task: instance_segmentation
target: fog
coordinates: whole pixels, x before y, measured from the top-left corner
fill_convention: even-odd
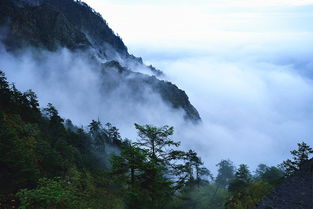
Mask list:
[[[31,89],[37,93],[41,107],[45,107],[48,103],[52,103],[59,111],[61,117],[72,120],[75,125],[87,127],[93,118],[95,120],[99,119],[103,124],[109,122],[118,127],[121,131],[122,136],[135,139],[136,135],[134,128],[134,123],[161,125],[165,124],[174,125],[184,122],[183,118],[184,114],[183,110],[177,109],[175,110],[165,103],[158,94],[144,84],[136,84],[142,87],[140,92],[136,92],[126,83],[127,79],[131,79],[135,75],[131,75],[124,80],[112,69],[106,68],[107,75],[102,73],[98,62],[90,57],[91,51],[84,52],[80,51],[74,52],[61,48],[55,52],[50,52],[43,50],[39,51],[35,49],[26,49],[14,55],[8,52],[1,46],[0,53],[0,63],[1,69],[5,72],[9,82],[14,83],[18,89],[24,91]],[[135,66],[131,62],[129,66]],[[103,63],[109,60],[102,60]]]
[[[0,68],[6,72],[9,81],[15,83],[20,90],[34,89],[43,108],[49,101],[56,106],[62,117],[71,119],[76,125],[85,126],[93,119],[98,119],[104,123],[110,122],[120,128],[122,136],[136,140],[135,123],[160,125],[170,125],[175,127],[175,139],[182,141],[183,148],[196,150],[210,169],[214,171],[216,163],[223,159],[231,159],[235,164],[246,163],[253,169],[260,163],[276,165],[289,157],[289,151],[295,148],[297,142],[304,141],[313,146],[313,99],[312,28],[309,23],[312,19],[310,1],[302,1],[298,4],[287,1],[283,4],[279,1],[273,1],[273,4],[264,4],[260,1],[253,1],[257,5],[245,4],[243,0],[234,5],[219,4],[215,1],[213,7],[201,1],[191,7],[187,1],[181,4],[165,3],[152,4],[148,0],[141,4],[122,1],[114,2],[108,1],[100,3],[90,0],[91,6],[100,11],[115,31],[119,33],[132,53],[143,57],[144,61],[162,70],[166,75],[165,79],[172,81],[187,93],[192,103],[201,115],[202,123],[196,125],[183,121],[183,111],[174,110],[164,103],[161,98],[150,89],[144,91],[144,102],[139,102],[126,85],[121,85],[112,92],[103,90],[103,76],[98,69],[98,65],[84,54],[71,52],[66,49],[60,49],[56,52],[35,52],[29,48],[16,57],[8,53],[1,47]],[[135,71],[148,73],[145,68],[138,67]],[[124,64],[133,69],[136,64],[125,62]],[[174,5],[177,9],[174,17],[172,14]],[[119,78],[109,77],[117,82]],[[125,21],[126,15],[129,21]]]
[[[173,80],[186,90],[192,101],[202,115],[203,125],[198,127],[192,132],[187,132],[182,138],[192,138],[192,135],[197,137],[191,142],[187,141],[189,145],[200,152],[206,158],[206,162],[215,162],[219,159],[229,158],[237,163],[246,163],[253,167],[261,162],[273,165],[277,164],[289,157],[289,151],[295,148],[297,142],[304,141],[312,145],[313,129],[313,111],[312,107],[313,97],[313,84],[310,76],[303,75],[306,68],[288,64],[271,62],[261,55],[256,59],[252,53],[248,53],[241,60],[228,55],[228,59],[218,56],[209,56],[180,59],[173,61],[165,61],[159,65],[167,66],[167,72]]]
[[[296,148],[296,143],[304,141],[313,146],[313,110],[312,51],[308,45],[311,41],[295,42],[291,43],[283,39],[280,43],[264,43],[257,46],[248,44],[242,47],[221,45],[217,48],[207,46],[206,50],[199,49],[197,53],[189,53],[196,52],[195,48],[183,49],[171,49],[159,56],[161,49],[151,47],[150,53],[145,53],[150,63],[156,63],[159,68],[166,69],[166,73],[173,82],[185,89],[191,100],[201,114],[203,124],[190,131],[180,133],[182,139],[189,138],[193,140],[186,140],[185,145],[198,151],[210,168],[214,171],[214,164],[221,159],[231,159],[237,164],[246,162],[252,169],[260,162],[275,166],[291,156],[289,151]]]
[[[177,0],[169,1],[129,1],[125,0],[113,1],[106,1],[86,0],[90,4],[98,9],[108,21],[111,27],[121,35],[132,53],[142,56],[145,61],[152,64],[165,72],[169,79],[186,91],[192,102],[199,111],[203,121],[202,125],[189,129],[176,127],[177,138],[183,140],[184,146],[196,149],[211,169],[221,158],[229,158],[237,163],[248,163],[252,168],[260,162],[275,165],[290,157],[289,151],[296,148],[296,142],[304,141],[313,146],[312,112],[313,84],[312,85],[313,29],[311,23],[313,19],[313,1],[309,0],[299,1],[287,1],[275,0],[271,1],[247,0],[233,1],[229,0],[219,1],[212,0],[182,1]]]

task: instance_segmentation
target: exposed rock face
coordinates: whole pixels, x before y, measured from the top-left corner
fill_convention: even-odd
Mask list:
[[[102,65],[103,69],[103,74],[107,77],[112,76],[119,77],[119,82],[116,82],[116,79],[110,79],[105,82],[106,88],[118,88],[118,86],[127,84],[126,85],[131,88],[127,90],[132,91],[132,95],[137,102],[145,99],[141,96],[145,94],[145,90],[149,89],[160,95],[163,100],[169,104],[172,108],[176,109],[181,108],[185,110],[185,119],[189,119],[193,121],[198,121],[200,117],[196,109],[192,106],[186,93],[175,85],[169,82],[157,79],[155,76],[150,76],[140,73],[133,72],[130,70],[120,65],[120,63],[116,61],[110,61]],[[147,88],[143,88],[144,85]]]
[[[185,110],[185,119],[189,119],[193,121],[201,121],[199,114],[190,102],[186,93],[170,82],[159,80],[163,73],[152,66],[146,66],[141,59],[129,54],[127,48],[120,37],[113,32],[101,15],[96,12],[86,4],[77,0],[0,0],[0,42],[2,42],[8,51],[14,51],[29,47],[54,51],[60,47],[64,47],[73,50],[81,50],[95,53],[91,57],[98,57],[93,62],[99,62],[99,71],[106,72],[102,74],[104,82],[110,83],[110,79],[115,72],[109,69],[115,68],[118,72],[115,76],[116,79],[114,85],[110,85],[110,88],[117,86],[116,80],[123,82],[123,85],[128,85],[129,89],[134,92],[134,97],[144,94],[138,90],[148,89],[159,95],[163,100],[173,108]],[[147,73],[138,73],[134,68],[141,68],[145,69]],[[145,98],[140,97],[144,102]],[[148,76],[151,74],[155,76]]]
[[[261,201],[255,209],[313,209],[313,158],[311,160],[304,164],[299,171],[295,172],[295,174],[289,177],[279,186]]]
[[[25,5],[21,3],[17,5],[16,1],[12,2],[8,0],[0,1],[0,25],[7,26],[7,33],[3,41],[9,51],[29,46],[40,47],[50,50],[55,50],[59,46],[66,47],[70,49],[86,48],[90,46],[90,43],[83,33],[76,29],[60,11],[53,7],[47,4],[41,4],[38,6],[27,6],[30,4]]]

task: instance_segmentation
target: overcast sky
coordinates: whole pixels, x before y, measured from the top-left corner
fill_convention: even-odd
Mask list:
[[[298,39],[307,38],[307,33],[312,31],[313,24],[310,24],[313,16],[312,10],[313,0],[272,0],[268,1],[256,0],[195,0],[191,1],[183,0],[163,0],[153,1],[135,0],[131,1],[123,0],[87,0],[86,2],[102,14],[112,28],[120,35],[130,48],[130,51],[136,51],[138,45],[160,46],[160,42],[171,48],[179,46],[182,47],[204,47],[208,44],[223,42],[237,44],[244,42],[255,42],[256,40],[267,41],[274,41],[282,39],[281,34],[293,35],[297,33]]]
[[[313,133],[313,79],[313,0],[156,0],[87,0],[85,1],[102,14],[114,31],[120,35],[128,47],[130,52],[142,57],[146,62],[159,68],[167,74],[169,79],[187,92],[192,102],[200,112],[203,119],[203,124],[200,128],[180,135],[186,139],[185,146],[197,149],[206,161],[212,165],[222,158],[231,158],[237,163],[247,163],[251,165],[262,162],[276,164],[289,157],[289,150],[295,148],[295,144],[302,140],[312,145]]]

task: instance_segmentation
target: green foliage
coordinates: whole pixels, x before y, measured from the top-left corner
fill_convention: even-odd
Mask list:
[[[267,194],[273,189],[273,186],[269,184],[262,181],[254,181],[256,182],[251,182],[245,185],[245,187],[241,187],[243,185],[240,185],[240,190],[240,191],[234,194],[233,195],[230,200],[226,203],[226,209],[251,209],[255,207],[258,202]]]
[[[222,186],[220,187],[226,188],[231,180],[233,180],[235,176],[235,168],[233,164],[230,160],[222,160],[221,162],[217,164],[218,168],[218,174],[216,178],[216,181],[217,185]]]
[[[252,176],[249,170],[247,165],[243,164],[241,164],[235,174],[235,178],[230,182],[228,189],[232,194],[235,194],[240,192],[244,190],[250,182],[252,180]]]
[[[123,208],[123,201],[119,198],[115,192],[108,192],[110,185],[110,181],[103,166],[95,154],[97,152],[93,148],[93,141],[92,137],[81,129],[75,127],[65,128],[63,121],[55,107],[51,104],[44,108],[42,114],[39,109],[36,95],[31,91],[22,93],[16,89],[14,85],[10,86],[7,82],[4,74],[0,71],[0,177],[0,204],[2,208],[11,207],[11,201],[14,201],[15,207],[17,203],[13,198],[16,193],[20,201],[20,208],[93,208],[97,209],[106,208]]]
[[[112,157],[112,175],[122,187],[123,192],[126,204],[128,209],[144,209],[148,208],[155,209],[166,208],[172,200],[176,192],[180,192],[187,187],[191,186],[196,183],[200,186],[201,177],[210,173],[206,168],[202,167],[203,163],[194,151],[190,150],[187,153],[176,149],[181,144],[168,138],[173,134],[173,127],[164,126],[159,128],[149,125],[142,126],[135,124],[140,139],[134,143],[127,141],[123,142],[122,150],[119,156]],[[177,161],[181,161],[180,165]],[[178,189],[183,189],[178,191]]]
[[[283,162],[282,165],[283,168],[286,174],[286,175],[290,175],[294,172],[300,169],[300,166],[304,163],[309,160],[309,157],[313,154],[313,150],[310,146],[303,142],[302,143],[298,143],[298,148],[297,150],[293,150],[290,152],[292,155],[292,159],[289,159]]]
[[[138,141],[133,143],[129,140],[122,141],[121,137],[117,128],[108,123],[103,127],[100,121],[93,120],[90,124],[88,134],[83,129],[75,127],[68,119],[65,123],[52,103],[40,111],[36,95],[31,90],[24,93],[17,90],[14,85],[9,85],[4,75],[0,70],[0,207],[14,207],[39,209],[44,208],[84,209],[88,208],[97,209],[210,209],[249,209],[254,207],[262,198],[282,181],[284,172],[276,167],[269,167],[263,164],[259,165],[256,171],[256,175],[252,177],[247,165],[241,164],[236,172],[233,163],[229,160],[224,160],[217,164],[218,168],[218,174],[214,182],[210,171],[204,167],[200,157],[192,149],[187,152],[179,150],[180,143],[171,139],[175,128],[167,126],[157,127],[150,125],[141,125],[135,124],[139,137]],[[287,160],[283,164],[287,172],[293,172],[308,160],[313,151],[306,143],[298,143],[298,149],[291,152],[293,156],[292,160]],[[107,157],[105,153],[106,145],[113,145],[121,152],[111,158],[112,170],[106,170],[103,162]],[[206,180],[207,176],[211,177],[211,181]],[[13,199],[16,195],[18,202]]]
[[[149,125],[142,126],[138,124],[135,124],[136,129],[138,130],[138,134],[140,138],[140,139],[136,144],[136,145],[141,147],[147,151],[151,160],[155,161],[157,163],[163,163],[165,164],[169,162],[172,158],[171,151],[173,150],[167,151],[169,150],[165,149],[172,146],[177,147],[181,144],[178,142],[174,142],[173,140],[169,139],[169,136],[173,135],[174,129],[173,127],[164,126],[159,128]]]
[[[275,186],[282,182],[284,176],[284,172],[280,169],[274,166],[270,167],[266,166],[265,164],[261,164],[257,167],[255,179],[257,180],[261,180],[269,184]]]
[[[169,208],[174,209],[213,209],[211,208],[218,209],[224,209],[224,205],[227,200],[228,200],[228,195],[229,197],[227,190],[224,189],[215,184],[211,184],[206,182],[202,182],[200,183],[202,184],[198,185],[189,186],[178,195],[171,204]]]
[[[144,126],[136,125],[140,139],[137,143],[132,143],[128,141],[124,142],[120,156],[114,156],[112,159],[112,169],[113,175],[117,178],[118,182],[122,183],[124,191],[127,208],[147,208],[156,209],[164,207],[171,198],[173,191],[171,187],[173,183],[165,174],[169,172],[167,166],[171,165],[170,161],[173,157],[173,150],[168,152],[166,148],[172,146],[170,145],[177,146],[180,144],[169,139],[168,137],[173,134],[173,128],[165,126],[160,128],[158,128],[148,125]]]
[[[37,161],[35,151],[37,145],[38,129],[30,124],[25,124],[18,115],[8,115],[0,113],[0,159],[0,193],[4,194],[5,193],[14,192],[18,189],[22,187],[32,186],[36,181],[39,175],[39,169],[37,166]]]
[[[21,209],[34,208],[34,209],[38,208],[48,208],[52,209],[67,208],[79,208],[75,195],[74,191],[71,191],[66,182],[65,182],[59,178],[49,179],[44,178],[39,180],[39,184],[37,188],[32,190],[24,189],[18,192],[16,196],[17,196],[21,203],[20,206]]]

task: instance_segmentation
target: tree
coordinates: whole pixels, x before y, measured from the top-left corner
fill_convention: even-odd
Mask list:
[[[171,182],[165,177],[164,168],[150,159],[147,151],[135,145],[129,141],[125,141],[122,146],[122,153],[118,156],[113,156],[111,161],[112,163],[112,173],[117,182],[121,185],[123,185],[123,191],[128,209],[147,209],[145,208],[157,209],[162,208],[167,201],[171,196]]]
[[[23,122],[19,116],[13,115],[0,114],[0,185],[0,199],[3,193],[15,192],[19,189],[25,187],[34,185],[37,179],[39,174],[39,170],[37,164],[36,154],[35,150],[37,145],[37,141],[39,133],[37,127],[31,125]]]
[[[247,165],[246,164],[243,164],[239,165],[239,167],[235,174],[235,179],[237,179],[241,180],[245,182],[250,182],[251,180],[252,175],[251,174]]]
[[[235,176],[234,180],[231,181],[229,185],[228,190],[233,194],[243,191],[247,185],[251,182],[252,178],[252,176],[249,170],[247,165],[243,164],[241,164],[235,174]]]
[[[301,165],[302,165],[307,161],[309,160],[310,155],[312,155],[313,154],[313,150],[310,146],[303,142],[302,143],[298,143],[298,148],[297,150],[293,150],[290,152],[292,156],[292,159],[288,159],[282,163],[282,166],[285,171],[286,175],[290,175],[294,173],[296,171],[300,169]]]
[[[136,129],[138,130],[138,134],[140,138],[136,144],[137,146],[142,147],[142,148],[147,150],[148,153],[151,160],[157,163],[166,164],[176,156],[171,154],[173,150],[168,148],[173,146],[176,147],[180,146],[180,142],[174,142],[173,140],[169,139],[169,136],[173,135],[174,129],[173,127],[165,126],[159,128],[149,125],[142,126],[138,124],[135,124]]]
[[[264,164],[259,164],[255,172],[255,174],[254,178],[256,181],[261,180],[265,182],[274,186],[278,185],[281,181],[283,176],[284,176],[284,172],[280,169],[274,166],[272,166],[270,167]]]
[[[119,132],[119,129],[114,126],[113,127],[111,123],[106,123],[106,129],[105,129],[107,134],[110,141],[110,143],[119,145],[120,143],[121,145],[122,140],[121,136]]]
[[[20,208],[35,208],[33,209],[48,208],[54,209],[61,208],[67,208],[71,209],[78,208],[80,204],[77,204],[78,200],[77,194],[73,191],[70,190],[68,184],[64,181],[59,178],[49,179],[43,178],[39,180],[39,184],[37,188],[31,190],[27,189],[24,189],[18,192],[17,195],[21,203]]]
[[[265,172],[261,174],[260,178],[265,182],[274,186],[276,186],[281,183],[282,180],[284,176],[284,172],[276,167],[274,166],[270,167],[268,167]]]
[[[5,76],[5,73],[1,71],[0,72],[0,89],[9,89],[9,85]]]
[[[232,195],[229,201],[226,202],[225,207],[227,209],[248,209],[253,208],[257,205],[256,204],[260,202],[262,198],[266,196],[273,188],[274,187],[262,181],[253,181],[249,183],[243,188],[238,192]]]
[[[97,151],[103,152],[105,149],[105,140],[106,136],[104,132],[103,133],[103,128],[101,123],[98,119],[98,121],[92,120],[92,122],[88,125],[89,129],[89,133],[93,139],[94,141],[94,145]]]
[[[116,155],[112,157],[111,161],[112,165],[112,173],[122,182],[128,184],[132,187],[134,187],[136,182],[140,182],[137,178],[140,173],[144,172],[145,166],[146,161],[147,163],[146,151],[135,146],[128,140],[123,143],[120,155]]]
[[[48,103],[47,107],[43,109],[43,111],[45,114],[49,119],[52,125],[57,126],[63,126],[63,124],[61,124],[65,121],[59,116],[59,114],[56,108],[50,103]]]
[[[11,95],[8,82],[7,81],[5,75],[1,70],[0,72],[0,107],[5,108],[7,109],[8,105],[9,104],[11,99]]]
[[[255,177],[256,179],[261,178],[261,177],[265,172],[266,174],[266,172],[269,168],[267,165],[263,164],[259,164],[256,170],[255,171]]]
[[[194,175],[199,179],[208,172],[202,166],[202,162],[195,152],[190,150],[188,153],[175,149],[181,143],[172,141],[169,137],[173,134],[173,127],[165,126],[159,128],[149,125],[142,126],[135,124],[139,137],[138,141],[134,143],[124,141],[121,155],[113,157],[112,161],[113,171],[119,182],[124,182],[125,187],[126,201],[129,208],[146,208],[157,209],[165,207],[168,204],[176,189],[180,188],[184,186],[187,178],[191,179]],[[176,164],[179,161],[186,164]]]
[[[230,181],[234,179],[235,173],[235,167],[231,161],[229,160],[222,160],[221,162],[216,165],[217,167],[218,165],[218,173],[215,181],[217,185],[222,186],[220,187],[226,188],[229,184]]]
[[[210,171],[206,168],[202,166],[203,164],[203,163],[200,157],[199,158],[197,154],[195,151],[191,150],[190,150],[184,155],[186,155],[185,160],[186,160],[185,164],[186,166],[186,170],[188,174],[189,178],[189,183],[193,183],[195,181],[199,187],[200,182],[202,181],[202,177],[205,176],[209,176],[211,175]]]

